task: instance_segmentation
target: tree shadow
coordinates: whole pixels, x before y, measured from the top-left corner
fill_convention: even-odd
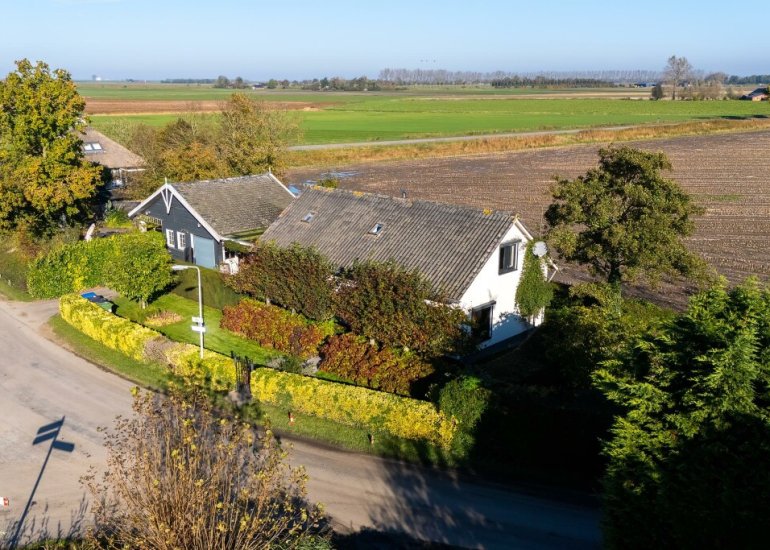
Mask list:
[[[54,540],[63,542],[80,539],[84,534],[86,523],[88,522],[87,513],[89,509],[89,504],[84,493],[77,507],[70,511],[70,518],[68,522],[60,520],[55,522],[51,520],[48,504],[42,511],[32,514],[29,518],[19,519],[8,525],[6,533],[0,540],[0,548],[12,549],[43,541]]]

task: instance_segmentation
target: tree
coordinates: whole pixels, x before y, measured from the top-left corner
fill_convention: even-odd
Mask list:
[[[677,87],[685,82],[692,74],[693,68],[689,62],[685,57],[676,57],[675,55],[670,57],[664,70],[664,78],[672,84],[672,100],[676,100],[676,95]]]
[[[545,278],[546,267],[544,257],[536,257],[533,251],[534,242],[529,242],[524,251],[524,258],[521,277],[516,290],[516,302],[519,313],[523,316],[531,319],[539,315],[550,303],[553,297],[553,286]]]
[[[83,121],[85,102],[79,95],[69,73],[61,69],[51,71],[45,63],[39,62],[34,66],[27,60],[16,61],[16,70],[8,74],[5,80],[0,82],[0,230],[25,230],[37,235],[49,233],[62,222],[81,219],[88,213],[89,202],[94,196],[101,179],[101,169],[84,160],[81,140],[76,133],[86,125]]]
[[[627,147],[599,149],[600,166],[573,180],[557,179],[552,191],[554,201],[544,213],[549,226],[548,238],[565,260],[587,265],[596,274],[620,290],[621,283],[643,277],[653,284],[663,275],[692,276],[701,273],[703,262],[687,249],[682,239],[692,233],[694,226],[691,217],[703,212],[675,181],[662,177],[661,170],[671,170],[671,164],[665,154],[645,152]]]
[[[764,548],[770,531],[770,474],[765,466],[770,460],[770,291],[751,280],[730,291],[723,283],[693,298],[686,313],[678,317],[657,334],[648,335],[596,373],[595,384],[623,411],[616,419],[604,451],[610,460],[604,481],[605,537],[609,548]]]
[[[251,426],[218,413],[200,391],[184,394],[174,389],[166,396],[140,392],[134,389],[134,416],[116,419],[115,429],[106,433],[107,471],[102,482],[92,473],[84,479],[94,501],[95,528],[91,536],[97,547],[176,549],[230,549],[297,548],[311,539],[310,531],[319,524],[321,511],[305,502],[305,476],[302,470],[289,467],[284,462],[285,456],[268,430],[261,436]]]
[[[662,84],[658,83],[656,83],[652,89],[651,92],[651,99],[655,100],[659,100],[663,98],[664,97],[664,93],[663,89]]]
[[[140,301],[143,309],[152,297],[170,285],[173,281],[170,267],[171,259],[165,247],[165,241],[162,234],[155,232],[129,234],[114,240],[115,244],[114,251],[105,268],[105,278],[107,285],[126,297],[132,300]]]
[[[256,102],[243,93],[233,93],[222,112],[220,134],[218,141],[221,155],[227,163],[231,172],[237,175],[246,175],[270,170],[280,175],[286,166],[285,154],[289,141],[296,136],[299,127],[297,121],[286,111],[272,108],[265,102]]]
[[[229,80],[226,76],[220,75],[218,77],[213,85],[214,88],[229,88],[231,84]]]

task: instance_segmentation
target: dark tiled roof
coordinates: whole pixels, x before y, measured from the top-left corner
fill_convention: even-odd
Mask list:
[[[223,237],[265,228],[270,225],[293,200],[292,195],[269,174],[214,180],[207,180],[185,183],[172,183],[174,187],[190,205],[204,219]]]
[[[288,246],[294,242],[316,248],[339,267],[348,267],[356,260],[395,261],[403,266],[421,271],[436,288],[445,292],[449,300],[459,300],[472,282],[476,275],[514,222],[514,214],[507,212],[495,212],[432,202],[394,198],[385,196],[338,190],[312,188],[304,191],[264,233],[261,240],[272,241],[281,246]],[[378,235],[369,234],[376,224],[383,224]],[[310,213],[314,214],[310,222],[302,221]]]

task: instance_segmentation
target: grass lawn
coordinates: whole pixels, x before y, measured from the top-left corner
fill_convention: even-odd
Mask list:
[[[191,330],[192,323],[191,318],[198,315],[198,303],[174,294],[166,294],[150,304],[146,310],[142,310],[139,304],[121,297],[113,300],[117,307],[116,313],[121,316],[144,325],[147,316],[160,311],[170,311],[178,314],[182,317],[181,321],[164,326],[149,326],[173,340],[198,345],[199,341],[199,335]],[[220,328],[220,323],[222,316],[222,311],[211,307],[204,306],[204,318],[207,331],[204,338],[204,348],[229,356],[232,350],[239,355],[248,357],[257,364],[264,365],[272,359],[284,355],[273,350],[264,348],[252,341],[243,338],[227,330]]]

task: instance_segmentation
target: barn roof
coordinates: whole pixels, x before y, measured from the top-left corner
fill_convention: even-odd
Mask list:
[[[408,268],[419,270],[437,290],[443,291],[449,300],[459,300],[512,225],[518,222],[512,213],[471,208],[418,200],[410,200],[343,190],[330,190],[316,187],[305,190],[262,235],[262,241],[272,241],[283,247],[294,243],[314,247],[339,267],[347,267],[357,260],[394,261]]]

